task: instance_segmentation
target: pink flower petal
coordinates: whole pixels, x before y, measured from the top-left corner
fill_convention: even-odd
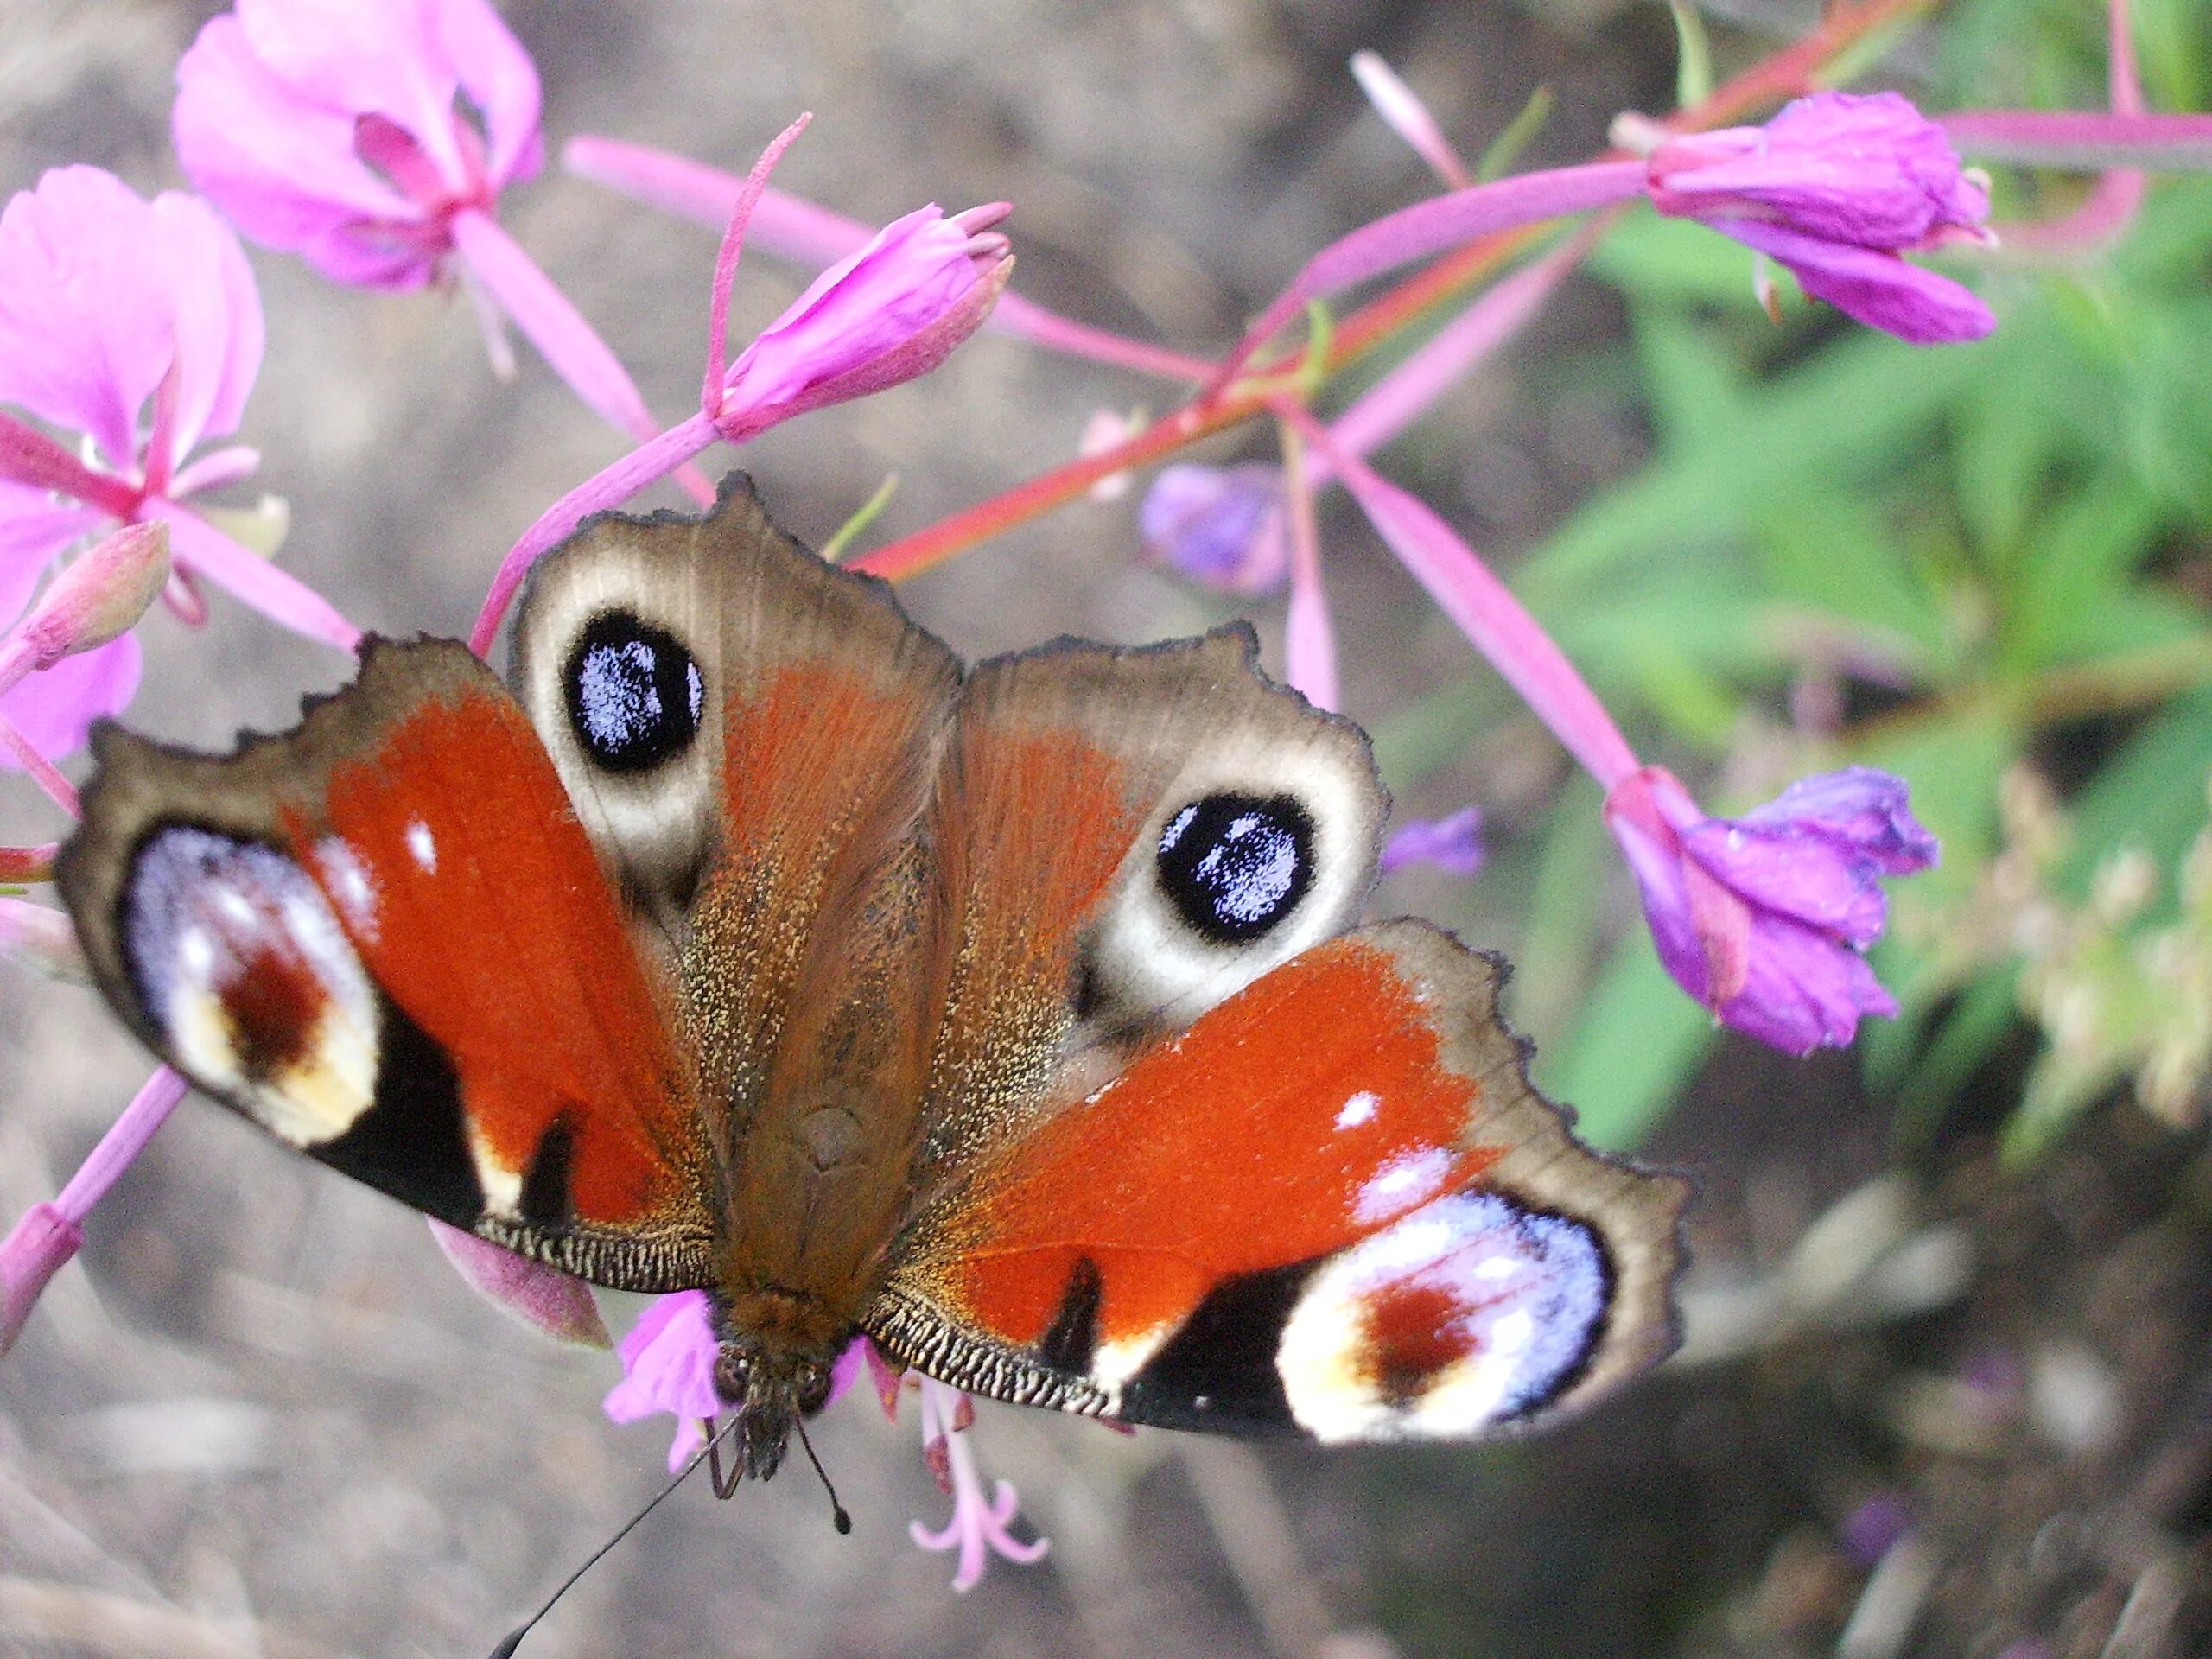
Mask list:
[[[61,658],[48,669],[32,674],[0,696],[0,711],[48,760],[58,760],[82,748],[92,721],[120,714],[137,688],[143,664],[136,636],[126,634],[107,645]],[[22,770],[15,756],[0,751],[0,769]]]
[[[167,192],[152,203],[153,235],[150,253],[168,275],[174,308],[178,397],[173,458],[188,453],[205,436],[225,436],[235,432],[258,371],[264,345],[264,319],[255,281],[234,233],[204,200]]]
[[[602,1410],[615,1423],[632,1423],[659,1412],[672,1412],[679,1420],[667,1463],[671,1474],[678,1471],[702,1442],[699,1426],[728,1408],[713,1384],[719,1345],[712,1324],[711,1304],[704,1291],[692,1290],[661,1296],[650,1305],[617,1348],[625,1376],[604,1398]]]
[[[1395,827],[1384,843],[1378,866],[1383,874],[1416,863],[1427,863],[1451,874],[1467,878],[1478,873],[1487,859],[1482,832],[1484,817],[1481,807],[1471,805],[1437,820],[1408,820]]]
[[[1662,213],[1706,219],[1761,217],[1822,240],[1893,251],[1924,246],[1949,232],[1977,230],[1989,213],[1986,188],[1964,173],[1943,130],[1894,92],[1866,96],[1822,92],[1792,102],[1761,128],[1688,135],[1662,143],[1650,158],[1653,202]]]
[[[432,1217],[426,1217],[434,1241],[463,1280],[505,1313],[556,1341],[593,1348],[610,1348],[613,1343],[588,1287],[582,1281]]]
[[[0,213],[0,402],[14,403],[56,425],[92,435],[112,468],[126,470],[136,460],[138,412],[170,367],[176,346],[171,279],[159,258],[151,207],[120,181],[97,168],[77,166],[47,172],[34,191],[17,193]]]
[[[305,94],[279,78],[256,55],[238,19],[226,13],[208,22],[179,64],[172,128],[180,163],[198,190],[214,201],[245,235],[270,247],[298,254],[334,281],[388,289],[417,287],[433,273],[434,261],[423,250],[377,230],[414,219],[416,208],[363,164],[355,151],[356,112]]]
[[[531,58],[499,15],[485,0],[444,0],[437,8],[436,27],[446,54],[455,68],[462,88],[484,117],[489,142],[487,169],[495,189],[535,175],[542,164],[540,82]]]
[[[44,569],[65,550],[108,521],[91,509],[56,503],[48,492],[0,480],[0,627],[21,613]]]
[[[361,632],[315,590],[215,529],[190,509],[158,498],[147,503],[148,511],[170,525],[173,557],[184,570],[199,573],[249,606],[292,631],[349,652],[357,648]]]
[[[1788,268],[1811,297],[1827,302],[1859,322],[1916,345],[1963,343],[1984,338],[1996,327],[1996,317],[1974,293],[1950,279],[1914,265],[1893,253],[1827,241],[1770,223],[1725,219],[1707,221],[1712,228],[1772,257]]]
[[[451,111],[461,82],[439,27],[439,0],[237,0],[235,14],[251,50],[275,76],[323,105],[354,115],[380,113],[413,136],[448,179],[458,177],[462,167],[452,130]]]

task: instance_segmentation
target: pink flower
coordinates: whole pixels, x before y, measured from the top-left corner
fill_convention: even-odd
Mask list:
[[[1047,1553],[1050,1541],[1041,1538],[1024,1542],[1008,1530],[1020,1507],[1013,1484],[1001,1479],[987,1497],[968,1441],[974,1410],[966,1395],[947,1384],[925,1377],[920,1379],[920,1415],[925,1459],[943,1491],[954,1500],[953,1512],[944,1529],[933,1531],[913,1521],[909,1532],[917,1545],[933,1551],[958,1550],[953,1590],[963,1593],[981,1580],[993,1553],[1020,1565],[1033,1564]]]
[[[1147,489],[1139,512],[1139,526],[1148,556],[1207,586],[1231,593],[1262,594],[1281,586],[1289,568],[1287,511],[1281,468],[1265,461],[1223,467],[1179,462],[1162,468]]]
[[[403,291],[458,273],[478,283],[494,365],[510,364],[499,317],[510,316],[576,394],[603,418],[639,440],[659,430],[633,381],[581,314],[495,219],[499,192],[537,171],[542,162],[539,82],[529,56],[486,0],[238,0],[233,12],[212,18],[180,62],[173,137],[185,173],[252,239],[298,255],[336,282]],[[681,480],[698,500],[713,499],[705,480],[688,469]]]
[[[1384,843],[1378,864],[1383,874],[1415,863],[1427,863],[1451,874],[1466,877],[1478,874],[1486,861],[1486,850],[1482,838],[1483,817],[1481,807],[1471,805],[1439,820],[1408,820],[1393,830]]]
[[[714,1384],[718,1345],[709,1300],[705,1291],[691,1290],[664,1295],[650,1304],[617,1349],[625,1376],[606,1396],[601,1408],[616,1423],[630,1423],[664,1410],[675,1414],[678,1421],[668,1457],[669,1471],[677,1471],[705,1445],[705,1426],[727,1408]]]
[[[538,80],[529,57],[485,0],[238,0],[234,11],[211,19],[179,64],[174,124],[176,151],[188,176],[253,240],[302,256],[327,276],[346,283],[404,290],[430,282],[453,250],[454,220],[466,211],[489,212],[504,187],[535,173],[541,162]],[[455,106],[461,95],[480,117],[480,126]]]
[[[294,630],[350,651],[359,632],[321,596],[219,531],[182,504],[196,492],[250,474],[257,459],[251,449],[232,447],[189,461],[194,444],[235,431],[263,353],[263,321],[253,280],[233,233],[202,200],[172,192],[147,202],[111,175],[90,167],[54,170],[0,211],[0,398],[70,435],[66,444],[27,422],[0,411],[0,615],[14,618],[56,556],[104,527],[160,520],[168,524],[177,567],[207,578]],[[72,662],[81,695],[108,704],[136,681],[136,646],[125,637]],[[76,453],[80,433],[92,446],[86,459]],[[60,690],[49,677],[41,701]]]
[[[1646,766],[1618,782],[1606,797],[1606,819],[1635,876],[1658,953],[1669,975],[1724,1022],[1780,1049],[1798,1053],[1851,1040],[1864,1014],[1895,1014],[1896,1006],[1859,953],[1880,936],[1887,903],[1877,878],[1918,872],[1937,861],[1938,843],[1910,813],[1903,781],[1874,769],[1857,767],[1798,780],[1770,803],[1733,820],[1708,817],[1664,769]]]
[[[1661,213],[1694,218],[1789,267],[1807,291],[1864,323],[1919,344],[1973,340],[1990,333],[1996,320],[1981,302],[1956,283],[1906,264],[1898,255],[1961,241],[1986,242],[1987,188],[1963,169],[1944,132],[1900,95],[1822,92],[1792,102],[1764,125],[1666,138],[1649,156],[1649,194]]]
[[[990,230],[1009,209],[994,203],[947,218],[932,204],[894,221],[862,248],[828,269],[719,376],[709,375],[706,410],[724,439],[737,443],[797,415],[881,391],[929,372],[983,323],[1012,270],[1006,237]]]

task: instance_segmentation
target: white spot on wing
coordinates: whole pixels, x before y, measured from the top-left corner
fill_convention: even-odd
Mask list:
[[[372,880],[351,847],[340,837],[327,836],[315,847],[315,858],[323,883],[337,906],[347,929],[356,936],[374,940],[378,933],[378,895]]]
[[[1360,1091],[1348,1098],[1334,1120],[1334,1128],[1339,1131],[1364,1125],[1373,1120],[1380,1103],[1378,1097],[1370,1091]]]
[[[1451,1176],[1454,1162],[1453,1155],[1444,1148],[1430,1147],[1398,1154],[1361,1185],[1354,1204],[1354,1220],[1363,1224],[1374,1224],[1421,1204],[1438,1194]]]
[[[405,829],[404,836],[409,851],[416,863],[426,874],[435,874],[438,862],[438,851],[435,839],[428,823],[419,818],[410,822]]]

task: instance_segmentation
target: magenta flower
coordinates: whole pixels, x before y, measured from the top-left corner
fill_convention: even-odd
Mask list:
[[[179,64],[174,121],[175,149],[187,175],[251,238],[301,257],[339,283],[389,289],[416,289],[437,276],[454,248],[454,221],[467,213],[488,213],[505,186],[535,174],[542,161],[538,80],[528,56],[486,0],[238,0],[234,11],[210,20]],[[455,107],[461,94],[480,116],[480,126]]]
[[[880,232],[867,245],[823,271],[719,377],[709,376],[706,411],[724,439],[738,443],[797,415],[879,391],[927,373],[982,325],[1012,270],[1007,238],[989,229],[1010,211],[1005,204],[990,204],[947,218],[933,204],[910,213]]]
[[[1649,156],[1649,194],[1661,213],[1691,217],[1789,267],[1807,292],[1863,322],[1919,345],[1980,339],[1996,321],[1983,302],[1955,282],[1907,264],[1898,255],[1961,241],[1988,242],[1986,185],[1963,170],[1943,130],[1899,95],[1822,92],[1792,102],[1764,125],[1668,137]]]
[[[1289,548],[1281,468],[1266,461],[1223,467],[1181,462],[1162,467],[1146,491],[1139,512],[1139,529],[1149,556],[1209,587],[1239,594],[1266,593],[1281,586],[1289,569]]]
[[[981,1580],[993,1553],[1018,1564],[1033,1564],[1048,1552],[1048,1539],[1023,1541],[1008,1530],[1020,1510],[1019,1496],[1011,1484],[1001,1478],[987,1496],[969,1443],[974,1410],[965,1394],[927,1376],[920,1380],[920,1417],[925,1458],[943,1491],[953,1499],[954,1511],[943,1529],[932,1531],[918,1521],[909,1524],[914,1543],[931,1551],[958,1551],[953,1590],[963,1593]]]
[[[506,349],[496,335],[498,313],[512,317],[564,381],[599,415],[639,440],[659,429],[631,378],[582,315],[495,219],[500,191],[535,174],[542,162],[539,81],[527,54],[486,0],[238,0],[233,12],[212,18],[179,63],[173,125],[175,148],[187,175],[253,240],[300,256],[334,281],[383,290],[408,290],[456,275],[472,278],[493,307],[487,323],[495,364]],[[695,475],[686,486],[705,500],[712,494]]]
[[[1383,874],[1417,862],[1431,865],[1450,874],[1469,878],[1480,871],[1487,859],[1483,836],[1483,812],[1479,806],[1471,805],[1438,820],[1408,820],[1395,827],[1384,842],[1378,866]]]
[[[1732,820],[1708,817],[1665,770],[1648,766],[1618,781],[1606,797],[1606,819],[1635,876],[1660,958],[1671,976],[1721,1020],[1780,1049],[1796,1053],[1851,1041],[1864,1014],[1894,1015],[1897,1006],[1859,953],[1880,936],[1887,902],[1877,878],[1915,873],[1937,861],[1938,843],[1910,813],[1903,781],[1872,768],[1857,767],[1801,779],[1769,804]]]
[[[663,1411],[673,1413],[678,1420],[666,1464],[674,1474],[706,1444],[706,1426],[727,1408],[713,1382],[718,1345],[712,1321],[711,1305],[705,1291],[690,1290],[661,1296],[650,1304],[617,1349],[625,1376],[606,1396],[601,1408],[616,1423],[630,1423]]]
[[[359,632],[321,597],[214,528],[183,503],[197,492],[248,475],[258,457],[236,446],[188,461],[197,442],[235,431],[259,365],[264,336],[257,293],[234,234],[202,200],[171,192],[148,203],[109,173],[73,166],[47,173],[35,190],[16,194],[0,214],[0,403],[12,404],[68,435],[68,442],[0,411],[0,600],[12,618],[45,569],[68,546],[107,525],[166,522],[179,569],[204,576],[294,631],[350,651]],[[105,648],[107,696],[135,677],[135,645],[123,639]],[[68,671],[89,678],[104,671],[81,659]],[[77,435],[90,442],[80,459]]]

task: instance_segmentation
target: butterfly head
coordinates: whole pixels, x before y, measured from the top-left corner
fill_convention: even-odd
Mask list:
[[[827,1332],[814,1299],[773,1289],[733,1300],[722,1319],[715,1377],[716,1391],[739,1414],[738,1439],[742,1474],[766,1480],[779,1469],[787,1444],[801,1419],[818,1412],[829,1401],[835,1357],[850,1332]]]

